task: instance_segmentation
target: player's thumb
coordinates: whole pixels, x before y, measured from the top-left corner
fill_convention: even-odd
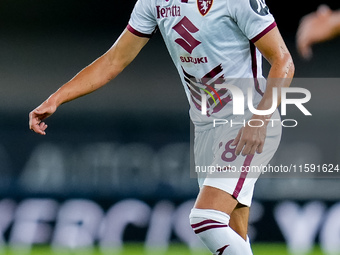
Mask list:
[[[327,16],[331,13],[331,9],[329,8],[330,7],[324,4],[323,4],[319,6],[317,10],[317,14],[321,16]]]
[[[33,114],[36,115],[42,115],[46,112],[42,110],[43,109],[38,108],[34,110],[33,109]]]

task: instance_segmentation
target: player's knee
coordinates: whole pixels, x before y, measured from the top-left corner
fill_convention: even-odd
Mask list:
[[[198,234],[205,231],[210,229],[224,227],[228,227],[229,225],[230,216],[227,214],[223,212],[215,210],[205,209],[201,209],[193,208],[189,216],[191,226],[196,234]]]

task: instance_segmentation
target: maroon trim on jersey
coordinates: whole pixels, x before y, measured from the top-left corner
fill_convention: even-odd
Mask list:
[[[252,63],[252,69],[254,81],[255,90],[262,96],[264,95],[264,93],[260,88],[258,78],[257,56],[256,55],[256,48],[254,44],[256,42],[260,39],[266,34],[278,25],[276,23],[275,21],[265,29],[259,34],[253,38],[250,42],[250,47]]]
[[[151,38],[152,36],[152,34],[145,34],[140,32],[136,30],[131,26],[130,25],[129,23],[126,28],[128,29],[126,30],[128,30],[135,35],[139,37]]]
[[[259,82],[257,76],[258,75],[257,70],[258,72],[257,62],[256,49],[255,45],[251,42],[250,43],[251,58],[252,62],[252,70],[254,81],[255,90],[262,96],[264,95],[264,92],[260,90]]]
[[[217,66],[208,73],[202,78],[204,83],[205,81],[206,83],[206,79],[210,79],[215,77],[215,76],[223,71],[223,68],[221,64]]]
[[[245,160],[243,166],[244,171],[241,174],[235,189],[233,193],[233,197],[236,199],[237,199],[242,188],[243,188],[244,182],[247,176],[249,171],[249,167],[254,156],[255,155],[248,155]]]
[[[260,39],[270,31],[277,26],[277,25],[275,21],[260,33],[252,39],[251,40],[252,43],[254,43],[258,41]]]

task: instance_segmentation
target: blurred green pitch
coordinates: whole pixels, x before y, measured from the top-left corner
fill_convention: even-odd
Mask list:
[[[30,253],[24,252],[19,251],[21,250],[14,250],[9,248],[0,250],[0,255],[110,255],[164,255],[211,255],[211,253],[204,251],[191,252],[186,246],[182,245],[178,245],[172,244],[166,252],[162,251],[145,251],[143,244],[128,244],[124,246],[123,251],[108,251],[104,253],[99,251],[100,250],[96,248],[91,250],[87,250],[68,252],[61,252],[52,251],[50,247],[46,246],[40,246],[34,247]],[[265,243],[261,244],[253,244],[252,246],[254,255],[290,255],[287,249],[285,244],[270,244]],[[313,251],[306,255],[323,255],[319,247],[315,247]]]

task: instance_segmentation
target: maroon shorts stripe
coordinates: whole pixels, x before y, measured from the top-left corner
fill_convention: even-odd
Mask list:
[[[204,227],[194,230],[195,234],[198,234],[205,231],[216,228],[228,227],[228,225],[224,224],[222,225],[211,225]]]
[[[128,29],[126,30],[128,30],[135,35],[139,37],[143,37],[150,38],[152,37],[152,34],[145,34],[140,32],[136,30],[131,26],[128,24],[126,28]]]
[[[213,223],[220,223],[220,222],[213,220],[205,220],[203,221],[195,224],[191,224],[192,229],[193,228],[196,228],[206,224]]]
[[[250,164],[254,156],[255,155],[248,155],[245,160],[243,165],[243,169],[248,170],[248,171],[244,171],[242,172],[235,189],[233,193],[233,197],[237,199],[242,188],[243,188],[244,182],[248,173],[249,169]]]
[[[277,25],[275,21],[260,33],[252,39],[251,40],[252,43],[254,43],[258,41],[260,39],[270,31],[277,26]]]

